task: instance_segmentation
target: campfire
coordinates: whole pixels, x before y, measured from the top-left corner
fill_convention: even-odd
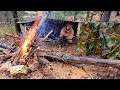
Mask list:
[[[36,33],[37,26],[39,22],[39,21],[41,18],[40,17],[36,19],[33,25],[30,29],[27,36],[23,39],[23,42],[20,48],[21,48],[21,51],[22,55],[20,56],[20,60],[18,60],[22,63],[26,63],[25,59],[27,55],[28,55],[32,48],[31,46],[32,42],[34,42],[35,37]]]
[[[28,32],[23,33],[23,35],[22,39],[19,38],[19,43],[18,47],[12,48],[12,49],[8,54],[6,55],[8,55],[5,59],[6,61],[6,59],[11,62],[9,63],[8,67],[9,65],[14,67],[11,69],[9,68],[11,72],[15,72],[15,71],[19,73],[21,73],[18,71],[23,70],[20,72],[25,73],[27,73],[28,69],[28,67],[31,68],[31,65],[29,65],[35,62],[35,64],[37,60],[38,62],[38,60],[37,56],[35,52],[38,48],[37,43],[35,41],[37,29],[39,26],[39,29],[46,19],[48,15],[43,16],[45,17],[38,16],[31,27]],[[52,29],[44,38],[40,39],[40,41],[44,41],[53,31]],[[11,49],[11,48],[8,44],[9,47],[8,48],[6,44],[2,44],[1,42],[1,46],[2,46],[9,49],[9,48]],[[13,38],[14,38],[18,39],[18,36],[15,37],[15,36],[8,34],[5,35],[12,37]],[[12,50],[16,51],[14,52],[12,54]],[[5,51],[7,49],[1,49]],[[17,49],[15,50],[17,51],[13,50],[13,49]],[[44,59],[43,59],[44,61],[46,60]],[[15,68],[17,69],[14,69]]]
[[[40,28],[42,24],[43,24],[46,19],[48,15],[43,16],[45,17],[37,17],[35,21],[31,27],[28,32],[24,33],[22,39],[20,39],[20,37],[8,34],[6,34],[6,35],[16,39],[15,44],[19,39],[19,43],[17,47],[16,45],[11,46],[4,43],[0,43],[0,51],[4,51],[5,55],[2,55],[6,57],[2,60],[3,62],[1,63],[3,63],[1,67],[0,66],[0,70],[4,68],[5,70],[10,71],[10,72],[12,75],[16,75],[17,73],[21,74],[27,74],[29,70],[36,70],[35,66],[36,67],[38,67],[40,63],[40,61],[41,59],[42,63],[41,61],[42,64],[46,64],[51,63],[45,58],[51,58],[49,59],[55,60],[62,61],[66,63],[66,62],[72,65],[79,67],[81,67],[80,65],[81,63],[88,64],[94,64],[98,65],[115,67],[119,68],[120,66],[120,61],[118,60],[111,61],[109,60],[99,59],[87,58],[75,56],[67,53],[63,51],[63,52],[58,50],[54,50],[54,51],[50,49],[42,49],[41,46],[39,46],[35,40],[36,38],[36,34],[38,26]],[[41,41],[45,41],[48,37],[53,31],[52,29],[45,37],[39,40],[41,43]],[[34,66],[31,65],[35,64],[34,65]],[[5,65],[4,63],[5,61]],[[4,48],[1,48],[2,47]]]

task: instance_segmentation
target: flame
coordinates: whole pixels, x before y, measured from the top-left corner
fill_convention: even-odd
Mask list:
[[[39,21],[41,18],[42,17],[38,17],[35,21],[32,26],[29,30],[28,34],[25,38],[22,46],[22,54],[20,58],[21,63],[22,62],[25,62],[25,58],[28,54],[28,53],[31,49],[30,44],[31,46],[31,43],[34,39],[36,32],[37,26],[39,22]]]

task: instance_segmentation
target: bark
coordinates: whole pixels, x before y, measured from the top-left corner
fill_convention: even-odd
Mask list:
[[[108,48],[105,36],[103,29],[104,31],[105,29],[102,22],[108,22],[110,18],[111,12],[112,11],[103,11],[101,17],[100,22],[101,20],[99,31],[99,35],[101,35],[103,39],[104,44],[104,48],[102,49],[104,49]]]
[[[119,16],[120,15],[119,11],[116,11],[116,16]]]
[[[89,18],[90,12],[91,11],[87,11],[86,21],[87,23]]]
[[[75,11],[74,14],[74,21],[78,20],[77,19],[77,15],[78,11]]]
[[[18,35],[19,35],[23,32],[21,32],[20,24],[16,22],[20,21],[18,19],[17,11],[11,11],[14,19],[15,27]]]
[[[103,22],[108,22],[110,18],[111,12],[112,11],[103,11],[100,21]]]

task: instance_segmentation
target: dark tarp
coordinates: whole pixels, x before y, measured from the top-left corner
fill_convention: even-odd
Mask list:
[[[40,38],[46,36],[52,29],[53,31],[48,38],[50,38],[54,40],[58,40],[60,32],[63,26],[67,23],[68,23],[72,21],[66,21],[60,20],[50,19],[48,17],[42,25],[41,28],[38,28],[37,33],[38,38]],[[75,36],[76,36],[78,26],[78,22],[72,22],[73,23],[73,28],[75,31],[74,37]],[[31,28],[30,27],[33,23],[35,21],[33,21],[25,23],[27,28]]]

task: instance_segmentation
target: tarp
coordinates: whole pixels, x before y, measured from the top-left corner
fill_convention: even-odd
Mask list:
[[[52,29],[53,31],[48,38],[50,38],[54,40],[58,40],[60,32],[64,25],[67,25],[65,24],[72,21],[64,21],[62,20],[50,19],[48,17],[42,25],[41,28],[38,28],[37,33],[38,38],[40,38],[46,36]],[[75,31],[74,37],[75,36],[76,36],[78,24],[78,22],[72,22],[73,24],[73,28]],[[30,21],[32,22],[27,22],[25,23],[27,28],[31,28],[30,27],[33,23],[35,21]]]
[[[54,21],[50,19],[47,18],[43,24],[42,24],[41,28],[39,28],[37,33],[39,37],[43,37],[47,35],[45,34],[47,34],[52,30],[53,30],[52,34],[47,38],[56,39],[54,40],[58,39],[60,31],[62,28],[64,24],[64,22],[63,21],[59,21],[55,20]]]

